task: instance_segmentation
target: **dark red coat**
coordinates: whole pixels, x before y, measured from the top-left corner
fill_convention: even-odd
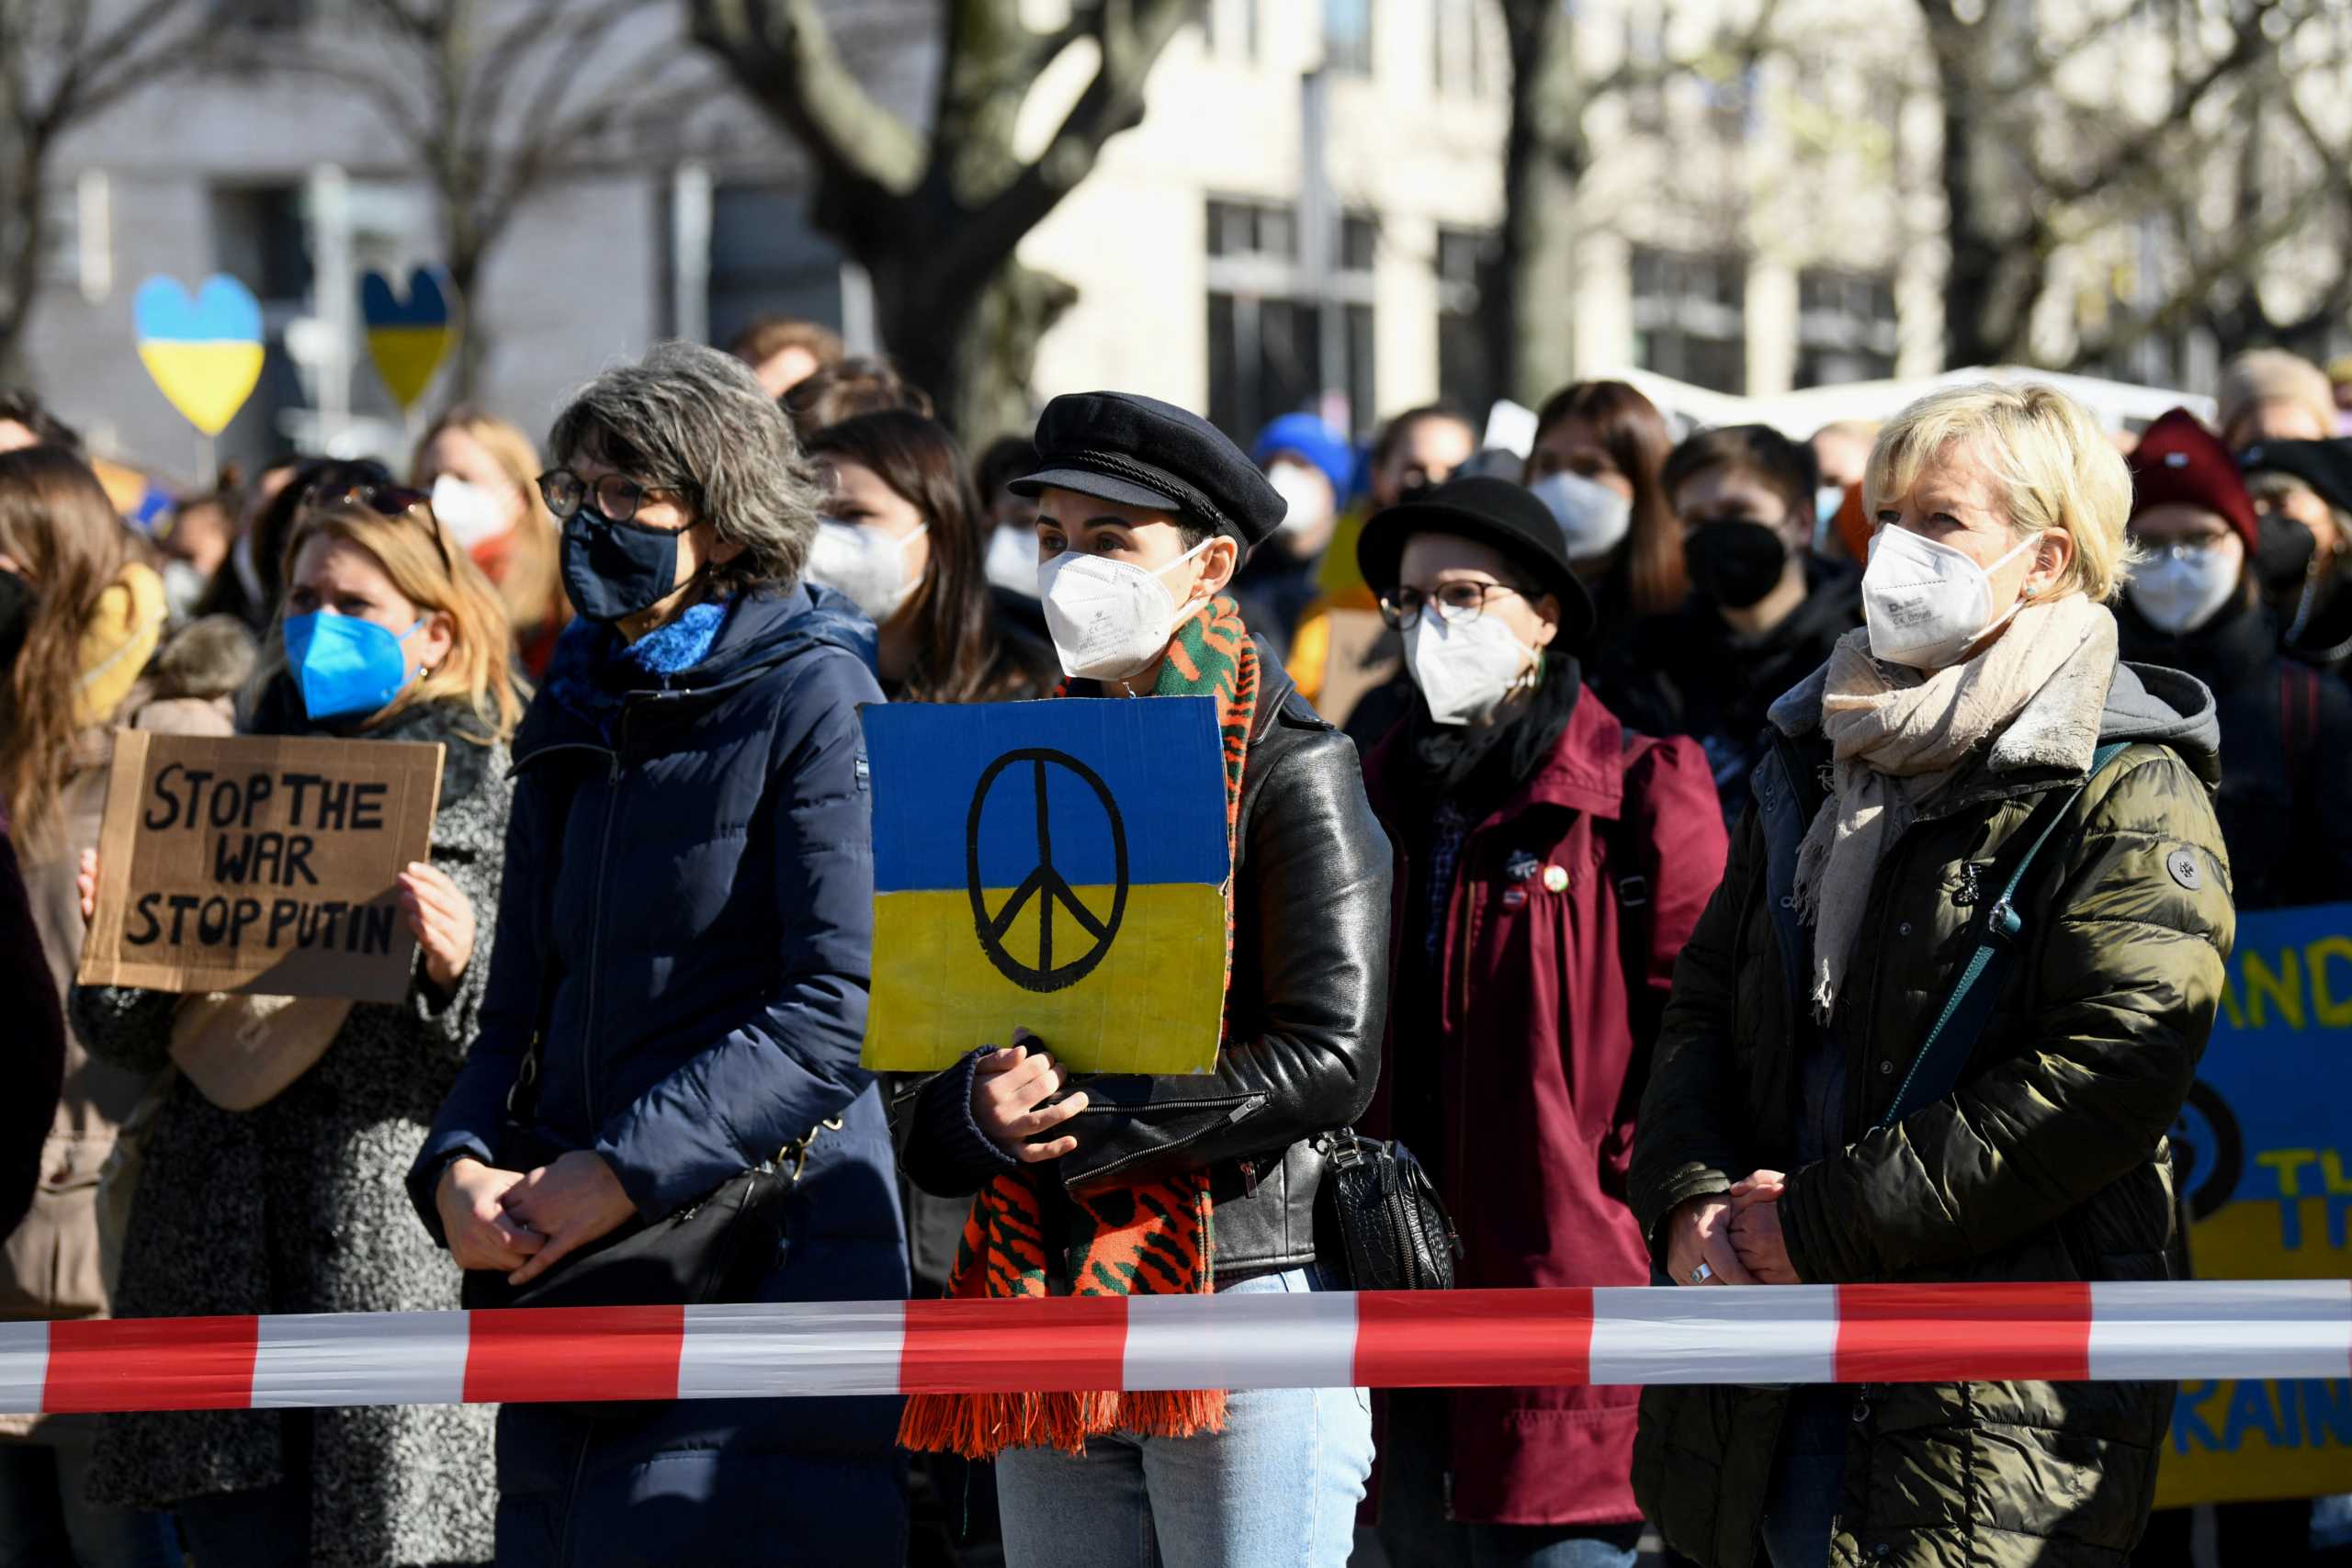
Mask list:
[[[1374,1124],[1385,1122],[1391,1074],[1407,1053],[1438,1052],[1445,1145],[1435,1176],[1464,1241],[1462,1287],[1645,1286],[1649,1251],[1625,1200],[1625,1179],[1649,1041],[1629,1021],[1628,955],[1643,967],[1653,1029],[1679,952],[1723,874],[1727,840],[1708,764],[1697,741],[1634,737],[1586,689],[1549,761],[1503,806],[1472,829],[1456,866],[1443,940],[1438,1039],[1400,1038],[1395,1011]],[[1466,1522],[1567,1525],[1630,1522],[1639,1517],[1629,1483],[1638,1389],[1618,1387],[1459,1390],[1453,1402],[1453,1517]],[[1392,731],[1367,759],[1367,790],[1403,861],[1426,842],[1428,813],[1403,799],[1399,731]],[[1396,931],[1412,930],[1403,901],[1415,892],[1411,865],[1399,863]],[[1624,954],[1621,921],[1632,920],[1638,951]],[[1611,844],[1633,864],[1610,864]]]

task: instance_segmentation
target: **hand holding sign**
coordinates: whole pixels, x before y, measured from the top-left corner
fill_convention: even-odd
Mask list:
[[[1016,1033],[1014,1046],[991,1053],[978,1060],[972,1092],[972,1113],[983,1134],[1009,1155],[1029,1164],[1058,1158],[1077,1150],[1077,1138],[1066,1135],[1042,1143],[1031,1141],[1082,1112],[1090,1100],[1081,1089],[1053,1106],[1044,1103],[1068,1088],[1069,1077],[1024,1030]]]
[[[404,413],[417,403],[447,355],[455,338],[451,300],[456,293],[446,274],[435,268],[416,267],[411,275],[407,299],[397,299],[390,280],[370,269],[361,278],[361,310],[370,353],[384,384]]]

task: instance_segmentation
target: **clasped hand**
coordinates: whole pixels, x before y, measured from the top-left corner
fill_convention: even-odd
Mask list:
[[[461,1269],[506,1270],[510,1285],[527,1285],[570,1254],[613,1232],[635,1213],[635,1206],[608,1164],[593,1151],[571,1151],[527,1173],[495,1168],[471,1157],[459,1157],[446,1167],[435,1196],[454,1259]]]
[[[1777,1205],[1785,1189],[1785,1175],[1776,1170],[1757,1170],[1724,1194],[1686,1200],[1671,1215],[1668,1266],[1676,1284],[1792,1284],[1801,1282],[1787,1250]]]
[[[1012,1045],[980,1057],[973,1081],[970,1110],[977,1125],[994,1145],[1023,1163],[1038,1163],[1062,1157],[1078,1148],[1076,1136],[1066,1135],[1042,1142],[1030,1141],[1083,1111],[1089,1100],[1082,1089],[1054,1104],[1045,1103],[1069,1086],[1069,1075],[1026,1030],[1016,1030]]]

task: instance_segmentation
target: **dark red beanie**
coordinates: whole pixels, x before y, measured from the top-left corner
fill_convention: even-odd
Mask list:
[[[2234,457],[2220,438],[2186,409],[2175,409],[2159,417],[2147,427],[2128,461],[2133,482],[2132,516],[2166,504],[2189,504],[2215,513],[2238,533],[2250,551],[2256,545],[2257,517]]]

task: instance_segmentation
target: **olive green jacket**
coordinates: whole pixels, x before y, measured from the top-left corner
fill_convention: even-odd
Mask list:
[[[1796,1168],[1799,1069],[1816,1032],[1775,918],[1789,832],[1767,832],[1776,808],[1808,819],[1828,750],[1818,735],[1821,674],[1775,706],[1778,738],[1717,894],[1683,953],[1639,1117],[1629,1197],[1663,1267],[1666,1217],[1685,1199],[1716,1193],[1757,1168],[1792,1172],[1779,1212],[1792,1261],[1806,1282],[2165,1279],[2175,1219],[2166,1135],[2188,1093],[2219,1001],[2234,921],[2222,842],[2211,805],[2218,732],[2211,694],[2186,675],[2115,663],[2112,641],[2096,641],[1930,796],[1880,864],[1829,1041],[1843,1075],[1842,1150]],[[1853,1415],[1831,1562],[2058,1568],[2123,1563],[2144,1527],[2173,1393],[2171,1384],[2007,1382],[1849,1389]],[[1638,1499],[1672,1545],[1709,1568],[1749,1565],[1791,1393],[1759,1387],[1657,1387],[1644,1394],[1634,1477]],[[2025,947],[1952,1094],[1875,1131],[1969,952],[1996,862],[2043,796],[2082,781],[2096,745],[2130,742],[2075,800],[2018,896]]]

